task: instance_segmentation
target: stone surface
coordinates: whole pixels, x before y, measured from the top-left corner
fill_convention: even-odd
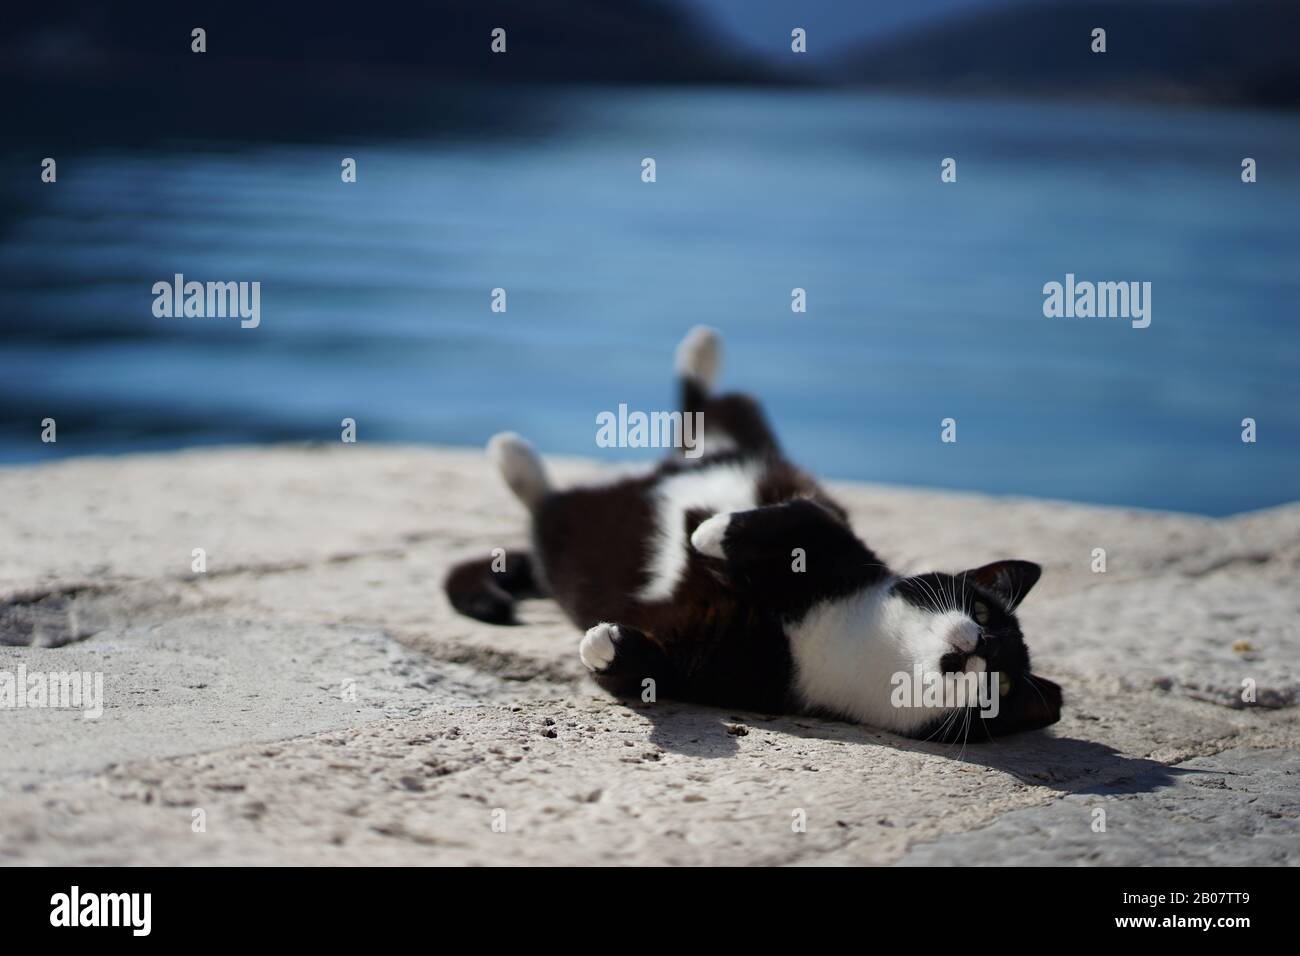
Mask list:
[[[103,672],[105,713],[93,721],[72,710],[0,710],[0,860],[9,863],[602,863],[829,864],[1294,862],[1297,848],[1300,629],[1300,504],[1224,519],[850,484],[835,485],[862,537],[900,570],[965,567],[1012,555],[1040,561],[1046,574],[1021,611],[1037,669],[1065,686],[1067,714],[1053,730],[985,745],[932,746],[837,722],[609,700],[587,681],[576,655],[579,636],[549,602],[526,602],[521,627],[496,628],[457,616],[444,602],[439,580],[452,561],[525,542],[524,515],[476,451],[343,446],[230,449],[97,459],[0,470],[0,670]],[[591,462],[553,461],[559,481],[601,473]],[[206,549],[207,573],[191,571],[193,548]],[[1107,832],[1092,831],[1095,808],[1107,810]],[[1106,573],[1092,571],[1095,548],[1106,549]]]
[[[1235,748],[1126,781],[1070,794],[1048,804],[1007,813],[986,827],[914,845],[900,862],[909,865],[978,865],[983,864],[1052,865],[1067,859],[1077,863],[1135,866],[1170,860],[1169,846],[1178,846],[1177,863],[1208,866],[1283,865],[1300,863],[1300,752]]]

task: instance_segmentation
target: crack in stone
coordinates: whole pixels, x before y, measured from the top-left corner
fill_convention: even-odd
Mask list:
[[[317,562],[295,561],[240,565],[203,572],[172,575],[160,578],[109,584],[78,583],[45,589],[16,592],[0,602],[0,646],[31,646],[53,648],[84,640],[114,625],[124,623],[124,618],[146,615],[152,610],[167,607],[179,602],[179,595],[173,593],[162,599],[144,597],[141,593],[177,586],[192,587],[207,579],[220,579],[249,575],[269,575],[310,570],[315,567],[350,563],[371,558],[398,558],[406,553],[398,547],[387,547],[370,551],[348,552],[331,555]]]
[[[1182,574],[1187,577],[1196,578],[1206,577],[1223,569],[1242,564],[1254,567],[1271,562],[1274,556],[1264,553],[1255,553],[1251,554],[1241,554],[1225,556],[1208,564],[1198,567],[1180,569]]]
[[[86,587],[77,587],[36,594],[20,595],[0,605],[0,645],[19,646],[57,647],[84,639],[103,629],[102,618],[95,613],[96,600],[105,590]]]

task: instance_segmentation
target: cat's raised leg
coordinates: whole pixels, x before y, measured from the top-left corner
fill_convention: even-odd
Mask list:
[[[719,563],[722,576],[735,587],[748,592],[755,601],[792,613],[802,613],[818,601],[843,596],[886,576],[885,565],[857,538],[843,518],[825,506],[805,497],[751,510],[713,515],[700,523],[691,534],[691,546],[698,553]]]
[[[517,599],[544,596],[535,575],[533,557],[526,552],[512,552],[504,555],[461,562],[453,567],[444,581],[444,587],[452,606],[465,615],[493,624],[515,624],[515,603]]]
[[[622,696],[641,695],[649,686],[654,688],[656,695],[670,693],[674,679],[673,667],[664,651],[644,633],[628,626],[609,623],[601,623],[587,630],[579,645],[579,657],[597,682],[609,692]],[[646,681],[654,682],[647,686]]]
[[[716,454],[730,451],[779,453],[778,443],[757,401],[748,395],[737,393],[715,396],[713,390],[720,364],[721,338],[717,330],[704,326],[695,326],[677,347],[676,367],[681,389],[681,410],[684,415],[698,416],[692,435],[702,436],[703,454]]]
[[[488,456],[497,466],[504,480],[517,497],[531,512],[535,512],[544,498],[550,493],[551,489],[542,460],[533,447],[517,433],[505,432],[494,435],[489,441],[487,447]]]

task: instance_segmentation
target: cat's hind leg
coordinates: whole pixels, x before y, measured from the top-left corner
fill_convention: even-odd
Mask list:
[[[463,562],[453,567],[444,581],[444,589],[453,607],[465,615],[493,624],[515,624],[515,602],[521,598],[545,596],[537,580],[533,557],[526,552],[511,552],[503,555]]]
[[[707,326],[700,325],[692,328],[678,345],[675,357],[675,366],[681,388],[682,400],[682,410],[690,412],[703,410],[716,381],[720,363],[721,339],[719,331]]]
[[[779,453],[779,445],[757,401],[749,395],[738,393],[714,395],[713,390],[720,364],[721,340],[718,331],[706,326],[695,326],[677,346],[676,366],[681,392],[681,410],[684,415],[697,415],[699,424],[692,432],[703,444],[702,455],[739,451],[747,453]],[[684,457],[699,457],[698,452]]]
[[[453,567],[444,581],[444,589],[453,607],[465,615],[493,624],[515,624],[515,603],[518,598],[544,596],[536,559],[526,552],[514,552],[463,562]],[[516,434],[507,432],[495,435],[488,441],[487,452],[511,490],[533,513],[543,500],[552,490],[540,458],[530,444]]]
[[[672,695],[675,682],[674,668],[662,648],[641,631],[624,625],[601,623],[587,630],[579,645],[579,657],[595,679],[604,689],[618,696],[639,696],[652,687],[656,696],[660,694]]]
[[[540,457],[532,446],[518,434],[511,432],[505,432],[494,435],[488,442],[487,451],[490,458],[497,466],[504,480],[517,497],[531,511],[535,511],[545,496],[550,493],[551,487]]]

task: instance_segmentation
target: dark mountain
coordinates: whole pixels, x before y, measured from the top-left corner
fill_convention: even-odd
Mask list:
[[[135,0],[120,4],[10,4],[0,31],[0,77],[15,108],[6,118],[11,148],[139,143],[166,138],[237,142],[270,139],[281,141],[380,135],[529,134],[565,121],[549,113],[545,88],[553,84],[692,84],[767,82],[766,69],[749,65],[675,5],[662,0],[438,0],[424,2],[321,0],[308,4],[283,4],[260,0]],[[191,29],[206,29],[207,53],[191,53]],[[506,29],[507,53],[491,51],[492,30]]]
[[[411,70],[428,77],[489,82],[701,82],[754,80],[758,72],[725,51],[706,28],[700,27],[678,6],[661,0],[437,0],[430,2],[318,0],[310,4],[278,4],[260,0],[205,0],[182,4],[167,0],[136,0],[122,4],[20,4],[7,11],[0,48],[9,67],[64,72],[166,63],[190,58],[190,29],[202,26],[208,33],[208,58],[259,70],[370,65],[389,70]],[[507,30],[507,54],[498,56],[489,50],[491,31],[498,26]]]
[[[1300,4],[1292,0],[1236,0],[1232,3],[1190,0],[1087,0],[1083,2],[1017,3],[947,19],[868,44],[838,61],[837,77],[858,84],[950,94],[1003,94],[1173,100],[1249,104],[1290,108],[1300,105]],[[1107,53],[1091,52],[1091,33],[1096,26],[1106,29]]]

